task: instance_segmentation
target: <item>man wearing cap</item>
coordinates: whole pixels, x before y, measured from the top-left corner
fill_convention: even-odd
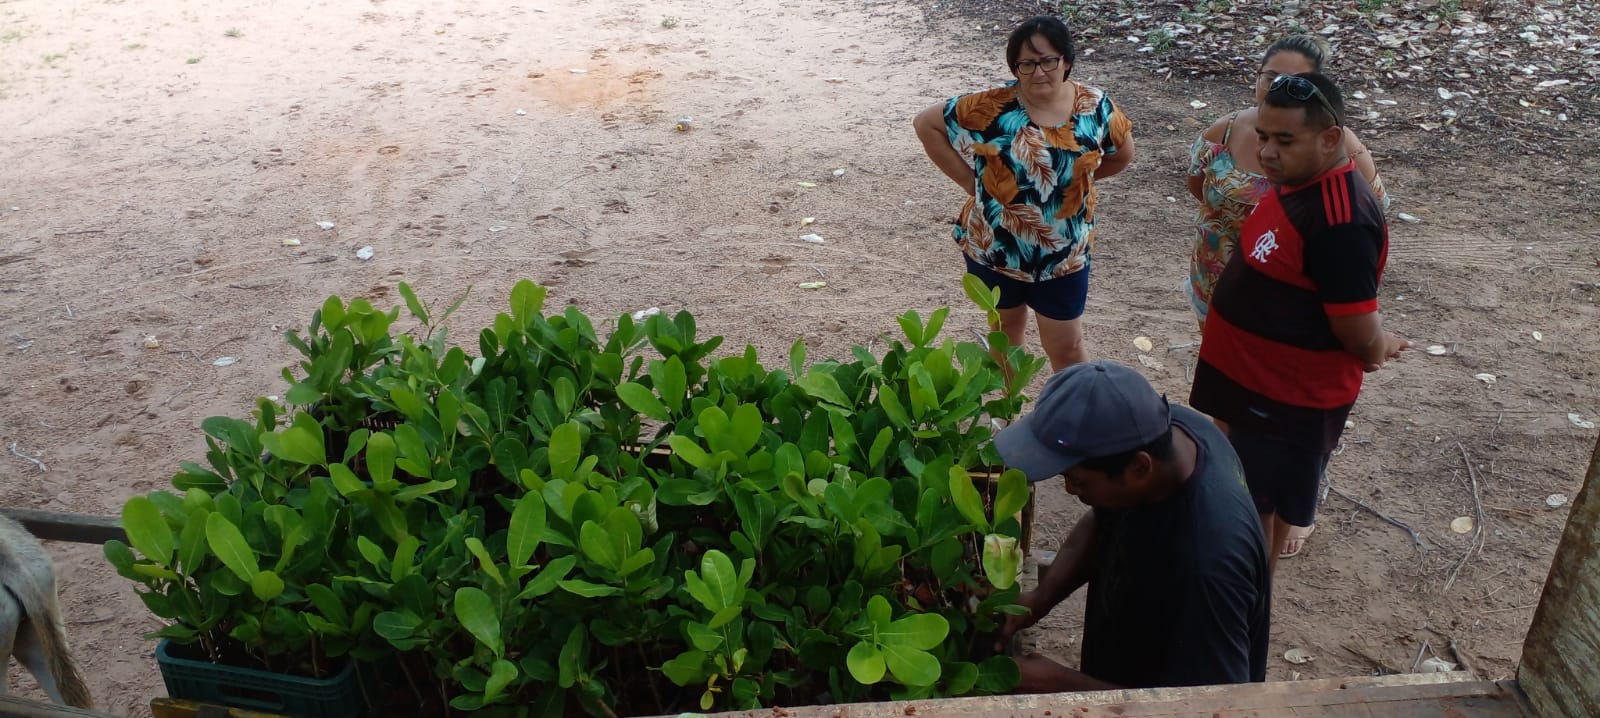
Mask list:
[[[1140,373],[1126,366],[1102,360],[1069,367],[1050,377],[1031,412],[996,435],[995,444],[1007,466],[1023,471],[1031,483],[1062,475],[1066,490],[1091,507],[1063,542],[1055,561],[1035,589],[1018,599],[1029,613],[1009,617],[1000,637],[1002,645],[1018,630],[1030,626],[1082,586],[1088,586],[1080,671],[1035,654],[1017,660],[1023,676],[1018,692],[1050,692],[1257,682],[1265,680],[1270,604],[1270,577],[1264,536],[1237,459],[1226,438],[1209,418],[1186,407],[1170,405]]]

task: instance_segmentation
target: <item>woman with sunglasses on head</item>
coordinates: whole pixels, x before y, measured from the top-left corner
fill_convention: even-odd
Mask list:
[[[1130,122],[1100,89],[1068,80],[1077,54],[1066,23],[1043,15],[1022,22],[1007,39],[1007,63],[1016,80],[998,88],[958,96],[920,112],[913,124],[928,156],[941,171],[970,195],[957,220],[953,235],[964,255],[968,271],[999,290],[1001,327],[1013,346],[1023,343],[1030,306],[1053,370],[1088,359],[1082,338],[1081,316],[1085,306],[1095,226],[1096,193],[1094,182],[1126,169],[1135,154]]]
[[[1254,78],[1255,106],[1223,116],[1201,134],[1192,146],[1188,182],[1188,192],[1200,201],[1195,222],[1197,232],[1192,257],[1188,295],[1200,326],[1204,328],[1215,283],[1236,249],[1244,222],[1271,186],[1261,167],[1256,129],[1257,107],[1263,102],[1275,77],[1322,70],[1331,54],[1327,41],[1319,36],[1298,34],[1280,39],[1268,48]],[[1390,204],[1370,153],[1350,129],[1344,129],[1344,148],[1385,208]],[[1286,558],[1299,554],[1315,526],[1294,527],[1281,557]]]
[[[1296,34],[1279,39],[1268,48],[1255,75],[1254,88],[1255,105],[1221,117],[1193,142],[1187,190],[1200,202],[1196,217],[1197,235],[1191,262],[1190,302],[1203,329],[1214,284],[1236,248],[1242,224],[1271,185],[1262,172],[1255,129],[1257,108],[1263,101],[1273,80],[1278,76],[1321,71],[1332,55],[1327,41],[1318,35]],[[1344,129],[1345,148],[1386,209],[1389,201],[1370,153],[1349,128]]]

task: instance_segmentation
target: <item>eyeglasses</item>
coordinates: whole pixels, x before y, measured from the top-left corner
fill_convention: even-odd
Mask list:
[[[1298,102],[1308,102],[1314,98],[1328,113],[1335,125],[1343,125],[1340,116],[1319,88],[1308,79],[1294,75],[1280,74],[1272,82],[1269,87],[1269,92],[1284,92],[1289,98]]]
[[[1019,74],[1030,75],[1034,73],[1036,69],[1041,69],[1047,72],[1057,69],[1060,65],[1064,57],[1058,56],[1052,56],[1036,59],[1022,60],[1017,63],[1016,70]]]

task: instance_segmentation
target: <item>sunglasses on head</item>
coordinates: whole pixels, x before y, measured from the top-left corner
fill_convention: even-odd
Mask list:
[[[1312,82],[1305,78],[1293,75],[1280,74],[1272,82],[1269,87],[1269,92],[1282,92],[1291,99],[1300,102],[1308,102],[1314,98],[1328,113],[1335,125],[1342,125],[1341,119],[1321,90]]]

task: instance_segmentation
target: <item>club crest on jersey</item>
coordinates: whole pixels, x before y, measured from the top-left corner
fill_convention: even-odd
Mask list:
[[[1276,228],[1266,231],[1259,235],[1254,244],[1251,254],[1252,259],[1260,263],[1267,263],[1269,255],[1279,247],[1276,241]]]

